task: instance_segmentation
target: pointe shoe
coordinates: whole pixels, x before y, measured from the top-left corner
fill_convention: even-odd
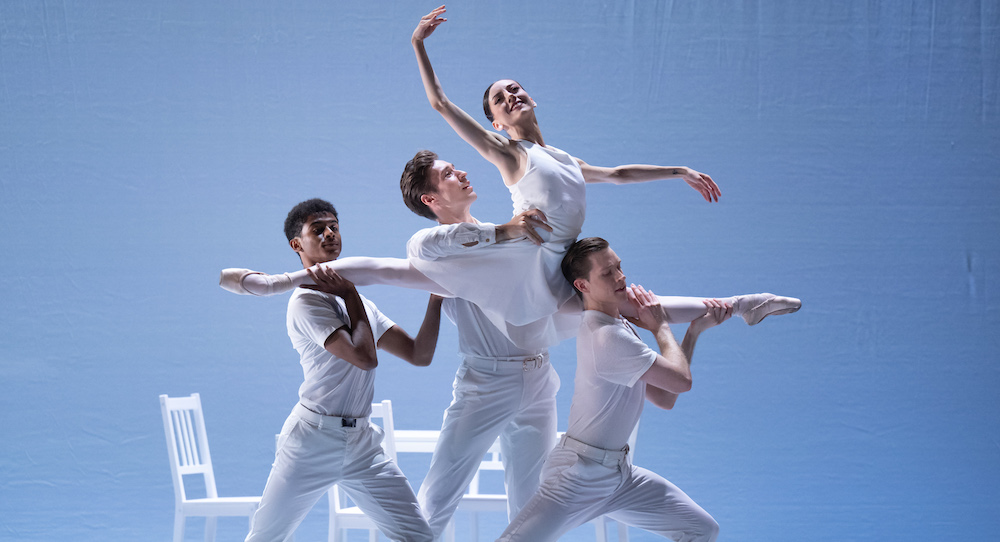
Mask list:
[[[769,315],[780,315],[793,313],[799,310],[802,302],[797,298],[778,296],[768,293],[739,296],[739,302],[742,307],[741,315],[748,325],[752,326],[757,324]]]
[[[233,293],[241,295],[256,295],[244,287],[242,282],[244,277],[250,274],[261,274],[248,269],[234,268],[228,268],[221,271],[219,283],[222,288]]]

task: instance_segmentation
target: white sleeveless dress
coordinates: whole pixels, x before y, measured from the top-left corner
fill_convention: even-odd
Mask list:
[[[586,190],[582,173],[576,160],[561,150],[519,140],[528,157],[526,172],[517,183],[509,187],[514,205],[514,215],[533,208],[544,212],[553,231],[538,230],[544,241],[540,246],[525,240],[488,245],[476,250],[447,256],[430,261],[415,257],[412,247],[408,249],[409,258],[414,267],[455,295],[478,305],[490,320],[515,344],[524,348],[542,348],[554,345],[563,339],[575,335],[580,322],[579,301],[572,286],[563,277],[560,266],[564,254],[580,233],[585,218]]]

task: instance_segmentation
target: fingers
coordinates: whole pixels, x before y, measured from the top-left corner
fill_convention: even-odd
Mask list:
[[[710,194],[713,198],[716,203],[721,195],[721,191],[718,186],[710,176],[706,174],[701,173],[700,175],[707,186]]]
[[[724,302],[718,299],[705,299],[704,302],[708,310],[707,314],[715,326],[727,320],[732,316],[733,307],[731,303]]]
[[[542,211],[538,210],[531,210],[521,213],[516,221],[519,228],[527,238],[537,245],[541,245],[544,241],[540,235],[535,229],[538,228],[551,232],[553,228],[547,223],[547,219]]]
[[[551,232],[553,228],[548,224],[546,215],[540,210],[536,209],[528,212],[528,217],[532,222],[535,227],[540,227],[545,230]]]

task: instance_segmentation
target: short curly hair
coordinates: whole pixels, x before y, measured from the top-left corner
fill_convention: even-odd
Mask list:
[[[435,192],[436,187],[429,173],[438,157],[437,153],[427,150],[421,150],[410,160],[406,164],[400,180],[400,187],[404,203],[410,210],[419,215],[432,220],[437,220],[437,216],[420,198],[425,194]]]
[[[296,204],[289,212],[284,223],[284,231],[286,236],[289,241],[299,236],[302,227],[310,216],[322,213],[332,214],[336,218],[338,217],[336,209],[332,204],[325,200],[317,198],[313,198]]]

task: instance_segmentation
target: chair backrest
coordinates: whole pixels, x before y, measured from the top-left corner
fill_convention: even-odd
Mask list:
[[[184,484],[184,475],[203,475],[206,497],[213,498],[218,497],[200,398],[197,392],[188,397],[169,397],[165,395],[159,396],[169,459],[175,492],[175,500],[179,503],[187,500]]]
[[[396,462],[397,456],[395,437],[395,432],[393,418],[391,400],[384,400],[377,403],[372,403],[372,412],[370,416],[371,419],[380,419],[382,428],[385,435],[382,442],[382,446],[387,456]],[[348,506],[347,496],[339,486],[335,484],[329,492],[330,496],[331,513],[339,512]]]

